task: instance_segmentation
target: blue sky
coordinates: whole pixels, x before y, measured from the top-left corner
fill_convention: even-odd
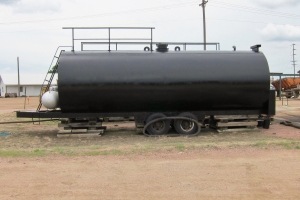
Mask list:
[[[154,41],[187,42],[203,42],[202,10],[199,6],[202,0],[129,0],[125,1],[117,0],[103,1],[81,0],[0,0],[0,73],[16,73],[17,57],[20,57],[20,73],[37,73],[44,74],[48,69],[57,47],[63,45],[71,45],[71,32],[61,28],[73,26],[79,27],[124,26],[146,26],[155,27],[154,34]],[[250,50],[250,46],[257,44],[262,44],[261,50],[265,55],[269,63],[270,71],[274,72],[293,73],[292,60],[292,44],[296,44],[295,60],[300,61],[300,0],[208,0],[206,8],[207,42],[220,42],[222,50],[231,50],[234,44],[238,50]],[[122,37],[122,33],[117,33],[117,37]],[[300,66],[296,65],[296,71],[300,70]],[[90,33],[80,33],[84,36]],[[77,49],[81,46],[77,45]]]

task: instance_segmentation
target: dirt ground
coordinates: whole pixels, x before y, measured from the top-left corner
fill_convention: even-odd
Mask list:
[[[277,114],[269,130],[258,129],[241,132],[232,132],[220,133],[211,129],[204,129],[198,137],[170,137],[148,138],[136,133],[133,122],[111,122],[104,124],[109,128],[103,136],[81,138],[75,137],[57,138],[57,122],[44,122],[39,125],[30,123],[22,124],[0,124],[0,134],[6,132],[11,134],[0,137],[0,199],[168,199],[300,199],[300,129],[278,124],[283,120],[299,122],[300,99],[292,99],[288,101],[277,101]],[[15,110],[24,110],[25,98],[12,98],[8,99],[0,98],[0,122],[27,120],[15,118]],[[35,110],[38,104],[38,98],[31,97],[25,106],[25,110]]]

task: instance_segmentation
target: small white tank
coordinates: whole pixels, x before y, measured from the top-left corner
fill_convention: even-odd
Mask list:
[[[44,106],[48,109],[53,109],[58,108],[59,104],[58,87],[56,86],[54,86],[49,88],[49,91],[45,92],[42,97],[41,101]]]

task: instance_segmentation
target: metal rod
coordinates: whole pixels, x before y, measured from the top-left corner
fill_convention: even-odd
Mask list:
[[[20,82],[19,69],[19,57],[17,57],[17,65],[18,79],[18,96],[20,96]]]
[[[155,29],[155,27],[63,27],[63,29]]]
[[[153,42],[153,30],[152,32],[153,29],[151,27],[151,38],[150,49],[152,53],[153,49],[152,44]]]
[[[279,77],[280,79],[279,84],[279,88],[280,86],[279,91],[279,98],[281,101],[282,97],[282,92],[281,94],[282,86],[282,80],[280,75]]]
[[[205,43],[193,43],[177,42],[151,42],[156,44],[161,43],[166,43],[170,45],[178,45],[176,44],[181,45],[185,44],[188,45],[202,45]],[[112,41],[109,43],[114,44],[116,43],[121,44],[149,44],[149,42],[122,42]],[[81,42],[84,44],[107,44],[110,42]],[[219,43],[206,43],[206,45],[211,45],[215,46]]]
[[[49,120],[44,120],[32,121],[34,120],[28,121],[16,121],[4,122],[0,122],[0,124],[5,124],[20,123],[26,123],[39,122],[54,121],[60,120],[58,119],[51,119]]]
[[[74,53],[74,28],[72,28],[72,50]]]
[[[109,31],[109,51],[111,51],[110,48],[110,28],[108,29]]]
[[[203,28],[204,34],[203,32],[204,38],[204,50],[206,50],[206,29],[205,14],[205,2],[204,4],[205,1],[204,0],[202,1],[203,3],[202,7],[203,9]]]
[[[152,39],[146,38],[111,38],[110,40],[150,40]],[[78,39],[73,39],[76,40],[108,40],[107,38],[76,38]]]
[[[24,109],[25,111],[26,99],[26,86],[25,89],[25,96],[24,94],[25,98],[24,105]]]

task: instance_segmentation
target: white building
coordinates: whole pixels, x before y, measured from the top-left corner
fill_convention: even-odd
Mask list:
[[[40,95],[41,89],[41,87],[44,81],[46,74],[20,74],[20,96],[24,96],[26,91],[26,96],[36,96]],[[18,75],[16,74],[1,74],[0,77],[0,95],[1,97],[5,97],[5,93],[16,93],[18,96]],[[57,85],[57,74],[52,81],[52,85]]]

